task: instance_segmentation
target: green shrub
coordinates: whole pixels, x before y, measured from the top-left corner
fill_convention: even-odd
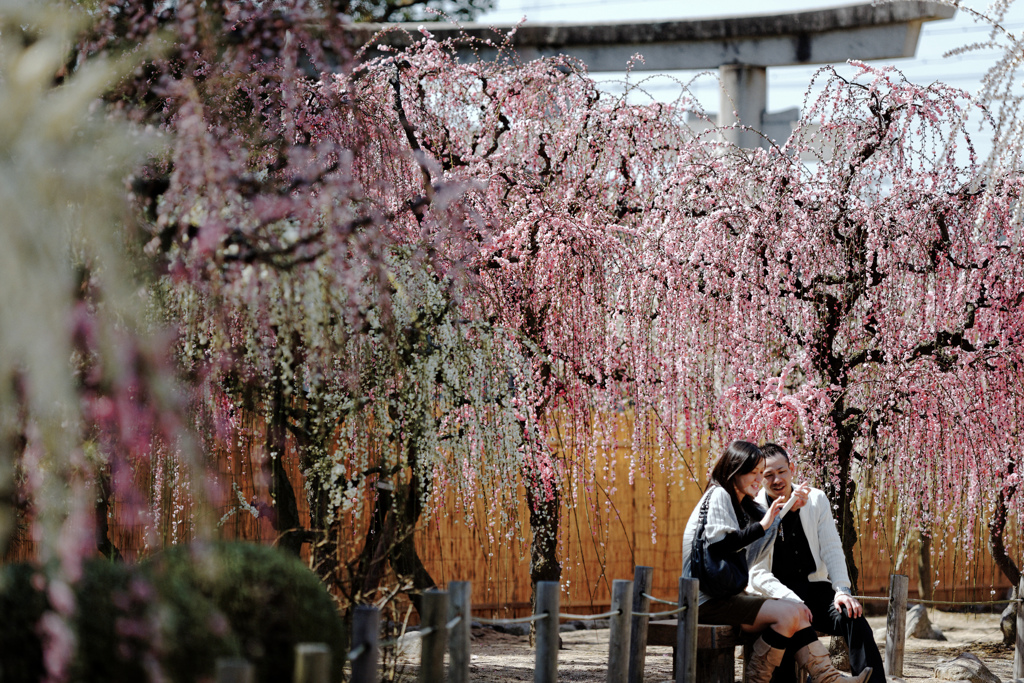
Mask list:
[[[203,639],[216,640],[220,631],[231,634],[232,648],[256,666],[257,680],[263,683],[289,681],[293,674],[295,645],[302,642],[325,642],[331,649],[334,678],[340,680],[344,658],[341,621],[331,598],[318,578],[295,557],[273,548],[245,543],[217,543],[207,546],[173,547],[153,558],[148,564],[149,572],[164,604],[173,604],[179,615],[189,608],[181,602],[190,599],[192,605],[201,605],[205,617],[193,614],[184,622],[164,631],[168,637],[165,665],[168,673],[176,680],[186,682],[213,670],[209,653],[202,650]]]
[[[33,586],[32,578],[37,570],[24,562],[0,567],[0,681],[7,683],[38,683],[43,677],[44,671],[42,645],[36,631],[36,626],[49,605],[46,595]]]
[[[293,673],[295,644],[302,642],[325,642],[331,647],[334,678],[340,681],[344,659],[341,622],[331,598],[317,577],[294,557],[276,549],[244,543],[217,543],[204,546],[174,547],[137,566],[101,560],[87,562],[76,588],[78,649],[70,671],[70,680],[81,683],[134,683],[150,679],[150,673],[159,669],[168,679],[180,683],[193,683],[214,676],[216,657],[241,655],[253,663],[260,683],[289,682]],[[32,585],[37,569],[24,563],[0,567],[0,680],[4,683],[37,683],[44,677],[43,650],[36,626],[49,605],[46,596]]]
[[[145,579],[137,576],[125,564],[103,560],[91,560],[83,564],[83,574],[75,589],[77,607],[75,625],[78,644],[69,673],[70,681],[114,683],[133,683],[146,680],[145,664],[153,660],[152,647],[157,629],[151,604],[144,599],[151,592]],[[31,564],[21,563],[0,567],[0,680],[4,683],[37,683],[44,679],[43,647],[39,632],[39,620],[51,606],[46,594],[35,587],[33,579],[41,570]]]
[[[71,681],[106,683],[136,683],[148,680],[147,668],[157,665],[159,638],[158,610],[153,600],[154,591],[149,581],[132,567],[121,562],[102,559],[86,561],[81,579],[75,587],[77,604],[76,620],[78,648],[71,670]]]

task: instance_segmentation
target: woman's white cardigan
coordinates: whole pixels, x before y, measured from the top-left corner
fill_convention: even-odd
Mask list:
[[[705,529],[705,541],[709,545],[723,539],[728,532],[740,532],[740,525],[729,495],[723,488],[717,485],[711,485],[693,510],[686,524],[683,541],[683,577],[692,578],[690,559],[693,540],[699,524],[700,510],[706,498],[710,498]],[[749,567],[753,567],[773,546],[781,519],[777,517],[764,535],[738,551],[745,553]],[[713,598],[702,591],[699,594],[699,605]]]
[[[815,563],[815,571],[808,576],[809,581],[831,582],[834,592],[849,594],[851,585],[841,542],[832,513],[830,502],[824,492],[815,488],[811,488],[806,505],[800,509],[800,521]],[[748,589],[767,597],[802,601],[795,593],[779,581],[771,572],[774,542],[759,561],[750,565],[750,580]],[[763,489],[755,499],[762,507],[767,505],[767,493]]]

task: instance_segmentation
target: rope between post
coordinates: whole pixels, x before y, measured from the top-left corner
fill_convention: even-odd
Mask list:
[[[642,617],[655,618],[666,617],[679,614],[687,610],[689,607],[684,605],[673,610],[662,612],[646,613],[648,612],[633,612],[633,616],[638,616]]]
[[[492,619],[480,617],[475,617],[475,620],[483,624],[496,625],[501,625],[523,623],[531,623],[547,617],[548,616],[545,612],[544,614],[536,614],[526,617],[506,619]]]
[[[1009,599],[985,601],[967,601],[963,602],[951,601],[922,600],[918,599],[914,600],[908,600],[906,604],[911,605],[937,606],[941,605],[952,606],[979,606],[1016,603],[1022,602],[1022,598],[1013,598]],[[890,597],[882,596],[850,596],[859,601],[865,601],[888,602]]]
[[[957,601],[907,600],[908,605],[943,606],[983,606],[1024,602],[1024,598],[1012,598],[1000,600],[955,602]],[[671,617],[687,610],[687,606],[677,606],[678,603],[658,598],[645,593],[642,595],[655,602],[676,606],[676,609],[663,612],[632,612],[634,616],[653,618]],[[548,616],[546,613],[511,619],[494,619],[477,617],[473,620],[489,625],[506,625],[535,622]],[[586,621],[602,619],[622,614],[622,610],[614,610],[599,614],[586,615],[559,613],[558,618]],[[354,660],[366,652],[368,646],[364,643],[347,653],[346,660]],[[859,601],[889,602],[889,596],[862,596],[854,595],[853,598]],[[436,627],[428,627],[417,631],[410,631],[404,635],[410,637],[423,637],[436,631]],[[378,646],[383,649],[399,644],[399,638],[380,642]],[[462,616],[456,616],[445,625],[446,629],[450,630],[460,622]]]
[[[647,594],[648,593],[643,593],[642,595],[652,601],[660,603],[674,606],[678,606],[679,602],[666,600]]]
[[[426,627],[416,631],[408,631],[401,636],[403,637],[411,638],[416,637],[422,638],[433,633],[438,629],[432,626],[430,627]],[[397,645],[401,642],[401,637],[384,641],[378,644],[379,648],[383,649]]]
[[[559,613],[558,617],[566,619],[579,620],[587,621],[608,618],[612,616],[617,616],[622,614],[622,610],[613,610],[604,613],[593,615],[583,615]]]
[[[436,630],[435,627],[429,627],[416,631],[408,631],[401,637],[390,639],[379,643],[378,646],[381,649],[392,647],[400,644],[402,637],[408,638],[417,637],[421,638],[432,633]]]
[[[1011,599],[986,601],[964,602],[943,601],[925,600],[908,600],[908,604],[917,604],[927,606],[948,605],[979,606],[1003,604],[1014,603],[1019,603],[1021,600],[1017,598]]]
[[[346,656],[346,659],[350,661],[354,661],[368,650],[367,645],[364,643],[349,651]]]

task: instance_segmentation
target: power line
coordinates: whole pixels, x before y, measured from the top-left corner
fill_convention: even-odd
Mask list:
[[[993,61],[1001,51],[997,46],[990,49],[978,50],[949,57],[935,57],[898,60],[901,69],[911,81],[925,82],[929,80],[928,76],[913,73],[918,68],[938,65],[947,66],[982,61]],[[539,2],[525,2],[514,8],[500,7],[498,11],[507,11],[512,12],[534,10],[543,10],[608,5],[619,0],[563,0],[553,4],[543,4]],[[963,35],[990,32],[992,28],[986,25],[953,26],[932,28],[932,23],[923,26],[922,41],[931,36]],[[982,74],[967,74],[951,75],[947,72],[941,72],[933,79],[948,82],[981,81]],[[774,78],[769,73],[769,84],[775,87],[805,86],[810,79],[802,77],[786,79]],[[1002,28],[1009,30],[1024,28],[1024,21],[1001,23]],[[692,91],[704,88],[718,88],[717,83],[709,82],[704,83],[698,82],[691,86]],[[633,0],[633,4],[648,4],[665,0]],[[809,72],[822,67],[813,66],[803,67],[794,64],[793,71],[805,67]],[[655,86],[660,89],[677,88],[677,84]]]
[[[981,82],[987,72],[975,72],[958,74],[940,73],[913,73],[908,71],[902,72],[909,82],[925,85],[938,82],[973,81]],[[684,78],[676,79],[666,76],[671,82],[659,82],[661,74],[651,74],[638,79],[634,78],[629,81],[629,87],[656,88],[662,89],[673,88],[682,88],[688,80]],[[772,88],[783,87],[805,87],[810,84],[811,75],[807,73],[806,77],[773,78],[769,76],[768,85]],[[721,87],[717,80],[710,76],[708,78],[689,82],[687,89],[692,91],[703,90],[717,90]],[[595,78],[595,82],[609,84],[620,83],[625,87],[625,79],[617,78]]]
[[[940,35],[957,34],[973,32],[982,32],[991,33],[994,29],[990,26],[979,25],[959,27],[943,27],[933,28],[929,25],[925,25],[922,31],[922,35]],[[1010,23],[1001,24],[1003,29],[1010,30],[1020,28],[1024,28],[1024,22],[1014,22]]]
[[[975,81],[980,84],[985,72],[976,74],[970,74],[938,76],[931,79],[921,78],[907,79],[913,82],[918,82],[923,85],[936,82],[945,82]],[[674,82],[669,83],[647,82],[643,83],[637,82],[632,82],[627,85],[631,89],[665,91],[663,90],[676,89],[682,91],[682,84]],[[809,79],[804,80],[796,79],[786,80],[769,80],[769,86],[775,88],[805,88],[809,83]],[[686,89],[692,92],[699,90],[718,90],[720,86],[716,82],[710,82],[703,83],[693,83]],[[611,85],[620,85],[622,90],[626,89],[627,84],[614,80],[596,80],[598,86]]]
[[[887,62],[895,67],[910,80],[918,79],[921,75],[913,73],[919,68],[938,65],[947,66],[965,63],[982,61],[993,62],[998,55],[981,51],[947,57],[933,58],[906,58]],[[781,82],[787,82],[784,76],[796,73],[803,73],[810,74],[829,67],[828,63],[818,65],[793,65],[782,67],[771,67],[768,72],[769,84],[775,84]],[[709,74],[708,78],[694,82],[699,83],[713,82],[714,70],[673,70],[667,71],[663,74],[656,74],[652,72],[634,72],[642,78],[659,75],[682,74],[679,80],[687,80],[703,73]],[[936,79],[941,80],[948,71],[943,71]],[[831,66],[847,66],[842,63],[837,63]],[[960,76],[948,76],[953,79]]]

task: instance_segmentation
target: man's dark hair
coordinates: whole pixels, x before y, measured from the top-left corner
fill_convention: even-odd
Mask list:
[[[764,454],[766,460],[769,458],[777,456],[781,456],[785,458],[787,465],[791,463],[790,457],[785,449],[777,444],[773,443],[767,443],[760,447],[761,452]]]

